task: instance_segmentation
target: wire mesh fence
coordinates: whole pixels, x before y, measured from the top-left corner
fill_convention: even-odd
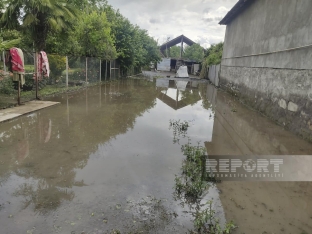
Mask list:
[[[139,69],[129,69],[129,71],[121,72],[120,66],[116,60],[108,61],[93,57],[86,57],[64,56],[53,54],[47,54],[50,68],[50,73],[49,77],[43,77],[38,80],[38,88],[39,96],[45,96],[72,90],[79,89],[86,86],[97,84],[100,82],[107,81],[111,79],[117,79],[123,76],[132,75],[136,72],[139,73]],[[1,56],[0,67],[0,109],[16,105],[18,91],[18,82],[14,82],[12,79],[12,73],[9,72],[4,62],[4,58]],[[36,86],[35,75],[35,53],[24,51],[25,84],[21,88],[21,101],[24,102],[35,99]]]

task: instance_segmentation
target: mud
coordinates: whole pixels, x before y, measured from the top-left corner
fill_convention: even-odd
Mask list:
[[[216,91],[213,87],[204,82],[193,81],[178,85],[173,81],[158,82],[154,79],[127,79],[73,93],[57,96],[48,100],[61,102],[61,105],[4,123],[0,124],[0,217],[1,233],[180,233],[184,233],[194,229],[192,216],[187,207],[182,207],[180,201],[174,199],[175,175],[180,174],[183,158],[180,146],[189,141],[193,144],[198,144],[206,148],[209,154],[309,154],[312,150],[312,145],[286,131],[269,120],[242,106],[225,93]],[[235,233],[312,233],[312,226],[311,182],[223,182],[215,186],[211,186],[202,201],[213,200],[216,213],[223,222],[233,220],[239,227]],[[175,135],[169,125],[172,120],[188,121],[187,134]]]

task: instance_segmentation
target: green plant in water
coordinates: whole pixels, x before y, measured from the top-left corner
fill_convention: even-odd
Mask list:
[[[182,163],[181,171],[181,175],[176,175],[175,180],[174,194],[175,198],[181,200],[183,205],[188,204],[194,219],[193,221],[195,230],[190,233],[219,234],[230,234],[236,227],[232,221],[221,225],[215,211],[212,206],[213,201],[209,201],[206,208],[200,203],[208,191],[210,183],[208,182],[217,182],[212,178],[208,177],[206,171],[206,148],[202,147],[198,144],[197,146],[192,145],[189,139],[188,143],[182,146],[181,150],[185,158]],[[181,122],[180,120],[176,121],[170,120],[170,126],[173,130],[175,140],[177,135],[182,134],[185,138],[189,125],[187,121]]]
[[[230,234],[236,228],[237,228],[233,222],[233,221],[226,223],[224,227],[221,226],[220,223],[219,219],[216,218],[216,213],[214,209],[212,207],[213,201],[211,200],[207,202],[208,207],[201,211],[201,210],[197,209],[194,215],[195,217],[194,221],[194,225],[198,232],[198,233],[213,234]]]
[[[183,153],[186,157],[182,163],[182,172],[180,176],[176,176],[175,180],[176,184],[175,189],[175,195],[180,198],[183,198],[188,201],[195,202],[201,197],[208,188],[208,184],[205,180],[205,152],[206,152],[205,148],[199,146],[192,146],[190,142],[189,142],[181,147]]]
[[[187,131],[189,127],[190,126],[188,121],[183,121],[183,122],[179,120],[170,120],[169,124],[170,122],[169,130],[173,129],[173,133],[174,137],[173,142],[175,143],[179,142],[180,138],[181,137],[185,138],[187,134]]]

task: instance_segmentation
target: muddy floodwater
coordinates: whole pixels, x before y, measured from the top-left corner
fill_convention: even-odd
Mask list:
[[[180,147],[187,143],[204,147],[209,155],[309,155],[312,151],[312,145],[288,132],[268,119],[242,105],[231,96],[215,88],[204,81],[188,80],[173,80],[166,78],[149,79],[143,78],[116,81],[77,92],[49,98],[62,104],[4,123],[0,123],[0,234],[71,233],[188,233],[194,229],[193,219],[188,206],[183,206],[181,201],[174,196],[175,178],[181,174],[181,168],[184,157]],[[269,182],[223,181],[216,184],[210,184],[208,191],[203,197],[203,201],[213,200],[212,205],[221,224],[232,220],[237,227],[233,233],[282,233],[305,234],[312,233],[312,182]],[[171,123],[188,123],[187,131],[176,132]]]

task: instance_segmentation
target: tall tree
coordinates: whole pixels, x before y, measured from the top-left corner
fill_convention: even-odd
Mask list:
[[[205,55],[205,63],[207,63],[207,65],[216,65],[221,63],[222,56],[223,50],[223,42],[220,42],[220,43],[212,45],[211,46],[206,52]]]
[[[191,46],[189,46],[185,48],[183,57],[188,59],[198,61],[196,62],[201,62],[203,60],[204,56],[204,49],[198,44],[194,44]]]
[[[175,58],[180,58],[180,56],[181,48],[177,46],[172,46],[170,49],[170,54],[169,52],[170,57]]]
[[[105,12],[99,13],[94,11],[89,14],[86,13],[82,15],[81,19],[78,23],[75,31],[74,32],[76,35],[81,47],[81,54],[91,57],[95,56],[100,57],[104,59],[111,60],[115,59],[117,56],[116,50],[114,46],[114,42],[111,36],[111,31],[110,24],[107,20]]]
[[[30,36],[34,43],[36,49],[41,50],[45,49],[47,37],[50,31],[55,31],[59,32],[71,26],[73,19],[78,16],[76,8],[65,0],[11,0],[6,2],[7,4],[6,9],[1,18],[2,25],[6,28],[11,29],[19,29],[25,32],[29,32],[32,34]]]

